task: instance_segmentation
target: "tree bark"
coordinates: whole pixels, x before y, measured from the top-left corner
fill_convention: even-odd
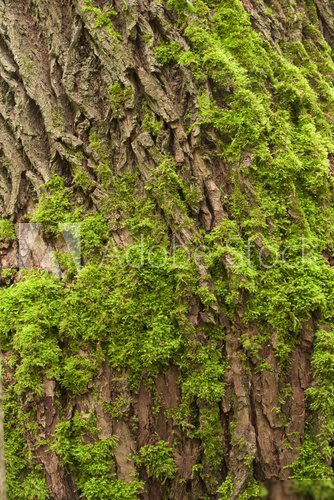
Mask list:
[[[5,464],[4,441],[4,426],[3,403],[3,390],[2,383],[0,380],[0,498],[4,500],[8,499],[7,498],[6,491],[6,483]],[[2,362],[0,365],[0,372],[2,377]]]
[[[292,483],[301,449],[310,433],[320,439],[327,412],[308,401],[304,391],[322,386],[315,358],[315,333],[330,329],[329,297],[303,298],[305,279],[316,280],[311,268],[297,279],[291,270],[298,258],[293,254],[289,272],[276,278],[293,293],[276,306],[274,294],[263,308],[261,290],[278,284],[266,285],[264,276],[271,263],[260,268],[255,279],[250,268],[239,269],[237,238],[247,240],[266,263],[272,247],[282,237],[281,253],[293,227],[318,233],[311,202],[320,213],[332,205],[333,152],[328,137],[334,114],[334,65],[334,12],[331,0],[279,1],[185,2],[78,0],[0,0],[0,210],[3,218],[13,222],[18,236],[21,222],[42,221],[35,216],[54,174],[63,179],[73,214],[78,206],[86,215],[99,213],[108,221],[111,246],[122,251],[141,239],[139,228],[152,226],[150,242],[200,251],[196,264],[197,288],[184,292],[187,317],[182,344],[152,375],[149,367],[141,366],[140,384],[131,385],[131,368],[109,365],[107,352],[84,390],[74,396],[62,382],[62,374],[37,372],[43,389],[38,395],[27,389],[15,395],[19,367],[24,364],[24,352],[14,343],[19,326],[9,328],[4,353],[4,391],[8,401],[5,419],[8,437],[15,427],[15,418],[20,415],[24,439],[16,453],[31,454],[33,458],[22,466],[19,476],[21,482],[40,466],[46,487],[38,498],[99,498],[84,492],[78,463],[67,461],[54,444],[57,426],[79,415],[95,414],[99,436],[82,438],[84,444],[118,438],[109,480],[144,481],[138,496],[145,499],[259,498],[264,484],[269,499],[320,497],[321,493],[298,488]],[[278,153],[286,146],[285,129],[279,138],[279,118],[256,115],[260,104],[254,104],[251,95],[260,95],[268,90],[263,100],[291,114],[288,122],[295,131],[294,159],[285,159],[261,177],[269,160],[255,149],[265,135],[266,155]],[[161,480],[133,455],[148,445],[154,445],[163,440],[171,450],[176,472]],[[2,271],[2,288],[21,286],[19,271],[21,241],[5,241],[1,245],[1,268],[16,271],[9,277]],[[24,261],[26,267],[52,270],[51,260],[42,262],[49,249],[64,250],[64,241],[48,232]],[[228,40],[225,24],[211,33],[211,41],[195,39],[199,16],[210,21],[221,8],[231,8]],[[284,364],[278,353],[285,341],[279,312],[286,307],[290,347]],[[327,496],[334,492],[331,460],[324,456],[325,475],[304,477],[311,481],[328,480]],[[306,115],[313,120],[306,137],[318,133],[313,152],[299,133]],[[327,243],[316,252],[331,273],[332,250]],[[278,61],[272,73],[263,61],[266,53],[287,62],[280,75]],[[285,191],[286,209],[283,215],[270,204],[268,192],[280,207],[279,189]],[[190,375],[199,373],[191,404],[185,399]],[[205,258],[206,248],[222,249],[217,266]],[[77,340],[77,356],[89,356],[89,342]],[[291,186],[287,163],[302,165]],[[180,422],[177,415],[184,400],[192,415]],[[127,208],[126,182],[133,185],[132,198],[138,205]],[[59,334],[57,344],[66,357],[67,338]],[[226,220],[241,228],[239,233],[227,232]],[[235,113],[222,125],[221,113],[231,110]],[[123,401],[117,415],[109,410],[116,401]],[[317,180],[320,192],[308,188],[312,178]],[[17,490],[10,485],[8,498],[18,498]],[[216,382],[222,393],[217,399],[213,395]],[[325,157],[325,174],[316,170]],[[105,348],[102,341],[95,344],[94,353]],[[277,323],[273,324],[270,310],[275,307]],[[36,498],[25,485],[25,498]],[[207,381],[207,394],[202,395],[202,381]],[[210,49],[224,39],[223,49]],[[256,139],[252,125],[262,128]],[[319,278],[326,296],[326,278]],[[142,311],[134,310],[131,315],[137,320]],[[107,312],[100,324],[110,321]],[[55,202],[59,213],[62,209],[59,199]],[[252,69],[251,57],[259,56]],[[203,13],[193,11],[199,3]],[[82,266],[90,263],[84,254]],[[299,294],[305,307],[296,302]],[[139,275],[138,286],[146,279]],[[334,358],[328,358],[328,371]],[[333,446],[328,435],[326,445]],[[98,471],[97,482],[103,483]]]

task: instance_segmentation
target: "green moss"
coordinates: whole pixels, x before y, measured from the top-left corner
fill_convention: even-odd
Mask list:
[[[198,403],[218,403],[222,399],[224,392],[224,383],[223,376],[227,365],[224,361],[215,341],[213,341],[205,345],[195,341],[189,342],[191,347],[183,361],[184,365],[184,374],[188,374],[184,378],[182,385],[182,403],[188,408],[194,400]]]
[[[50,181],[47,182],[44,186],[44,191],[42,194],[37,207],[34,212],[31,218],[31,222],[36,223],[42,223],[45,225],[42,229],[50,231],[51,234],[55,235],[59,234],[60,230],[59,223],[74,223],[79,221],[79,209],[72,209],[70,199],[70,190],[65,185],[64,178],[56,175],[53,175]]]
[[[325,248],[333,248],[333,181],[330,176],[328,158],[333,150],[333,63],[330,50],[316,26],[307,22],[303,43],[282,44],[282,52],[266,43],[252,27],[240,1],[209,2],[194,1],[190,16],[184,2],[175,1],[168,4],[179,15],[179,26],[183,31],[190,46],[188,51],[178,56],[178,62],[191,68],[199,86],[209,78],[213,83],[213,90],[208,91],[204,84],[198,98],[199,123],[204,135],[214,130],[220,142],[217,153],[229,164],[231,192],[224,202],[230,220],[224,222],[206,239],[211,251],[206,261],[214,280],[216,297],[222,310],[233,320],[236,311],[242,306],[244,324],[256,324],[265,333],[253,340],[243,335],[242,342],[248,356],[257,356],[259,369],[262,345],[275,333],[278,339],[276,353],[281,365],[287,364],[291,352],[299,341],[299,333],[311,318],[321,317],[333,324],[332,302],[333,272],[321,254]],[[330,337],[321,333],[315,346],[314,369],[318,383],[308,391],[312,411],[320,414],[321,432],[317,439],[327,461],[332,452],[326,430],[331,428],[332,401],[326,387],[330,387],[331,381],[324,374],[325,366],[329,366],[331,353]],[[286,14],[292,18],[292,9],[286,5]],[[226,482],[227,499],[231,484]],[[255,496],[259,493],[249,491],[246,495]],[[259,250],[265,250],[259,260]],[[305,469],[305,477],[311,473]]]
[[[135,458],[137,465],[145,467],[149,477],[155,478],[163,484],[169,479],[173,479],[177,471],[177,468],[172,454],[172,450],[165,441],[160,440],[157,444],[151,445],[147,445],[141,448]]]
[[[327,315],[326,294],[330,293],[332,272],[320,257],[312,267],[311,261],[298,259],[297,254],[289,255],[295,266],[286,266],[286,262],[276,264],[275,255],[290,246],[296,246],[296,228],[287,215],[288,210],[298,210],[300,235],[313,233],[313,244],[323,248],[332,240],[325,235],[334,232],[330,226],[331,210],[321,208],[325,196],[329,196],[328,155],[333,148],[330,127],[321,108],[328,110],[303,72],[266,44],[251,27],[249,18],[239,1],[218,3],[213,14],[203,15],[203,4],[195,1],[195,8],[201,15],[193,16],[184,31],[192,49],[180,57],[180,62],[187,60],[203,76],[211,78],[220,90],[220,98],[224,100],[224,107],[218,105],[213,95],[206,90],[199,94],[200,124],[203,129],[215,129],[221,139],[221,154],[231,165],[232,194],[226,202],[232,221],[227,222],[235,225],[234,235],[214,233],[209,242],[213,247],[208,263],[215,277],[216,289],[232,318],[236,306],[247,301],[249,314],[244,319],[264,322],[283,333],[277,354],[282,360],[294,346],[293,334],[302,328],[306,310],[311,313],[319,308]],[[249,238],[255,240],[256,232],[264,240],[269,256],[256,263],[259,252],[247,249]],[[245,150],[251,159],[249,167],[243,167],[243,157]],[[289,293],[297,288],[301,293],[291,302]],[[267,221],[271,217],[276,234],[269,232]],[[260,304],[270,304],[266,311]],[[224,245],[225,238],[234,240]],[[284,283],[278,291],[277,283]],[[225,262],[221,266],[221,256]],[[279,306],[276,300],[282,300]],[[268,91],[268,80],[271,87]]]
[[[83,353],[66,357],[62,370],[61,380],[62,386],[72,394],[82,394],[88,390],[88,383],[96,373],[101,364],[102,361],[93,356]]]
[[[80,246],[83,258],[92,260],[93,257],[101,258],[101,254],[109,238],[109,230],[107,221],[100,213],[87,215],[80,223]]]
[[[251,499],[255,500],[267,497],[267,491],[265,487],[260,483],[252,479],[247,485],[243,492],[238,495],[238,498],[241,498],[243,500],[249,500]],[[223,483],[219,488],[217,492],[218,494],[218,498],[222,500],[229,500],[232,496],[234,485],[234,483],[231,475],[228,475],[226,479]]]
[[[106,189],[110,188],[111,183],[113,175],[112,176],[110,153],[108,143],[105,137],[97,130],[94,129],[90,131],[89,138],[89,143],[92,149],[97,153],[99,158],[99,162],[95,166],[97,177],[98,182]]]
[[[1,346],[10,345],[11,352],[16,356],[15,371],[15,390],[19,395],[28,390],[38,394],[43,394],[43,377],[58,377],[60,369],[60,357],[61,351],[53,328],[58,324],[61,313],[61,303],[63,296],[63,288],[61,284],[55,277],[36,272],[31,272],[26,280],[20,282],[15,286],[10,287],[1,291],[0,321],[1,325]]]
[[[185,286],[196,289],[197,284],[192,269],[184,266],[179,270],[171,258],[150,250],[150,246],[133,245],[125,253],[115,256],[114,263],[105,263],[102,267],[93,265],[86,266],[76,278],[65,285],[58,279],[43,273],[28,273],[23,281],[2,291],[0,317],[3,347],[7,345],[15,355],[15,392],[23,395],[28,391],[42,397],[41,375],[57,380],[60,386],[68,390],[69,396],[85,393],[89,382],[96,372],[103,357],[102,352],[109,353],[109,362],[112,367],[127,369],[131,381],[138,384],[144,372],[146,377],[152,377],[171,362],[186,363],[179,358],[184,350],[184,328],[186,324],[186,305],[182,304]],[[107,498],[109,493],[135,496],[141,485],[135,482],[129,486],[104,478],[112,476],[113,461],[112,455],[107,463],[100,461],[111,454],[115,441],[108,443],[97,440],[89,444],[83,438],[86,433],[94,435],[94,420],[85,421],[79,416],[58,426],[53,447],[73,471],[80,492],[90,498]],[[212,366],[212,353],[217,352],[214,344],[209,354],[205,348],[192,355],[198,370],[196,376],[185,381],[184,394],[187,402],[199,397],[203,400],[212,400],[212,382],[223,374],[217,357],[217,365]],[[164,481],[175,473],[175,464],[170,459],[170,451],[160,446],[145,450],[140,455],[152,475]],[[209,411],[202,424],[202,432],[207,460],[211,459],[219,434],[212,440],[210,434],[217,421],[211,419]],[[217,380],[217,401],[222,397],[222,382]],[[100,342],[102,350],[94,355],[92,347],[96,342]],[[139,309],[143,312],[140,316],[133,313]],[[200,367],[205,362],[207,366],[203,372]],[[90,346],[89,351],[84,348],[87,342]],[[15,309],[16,315],[8,314]],[[90,460],[94,456],[94,466]]]
[[[182,297],[182,290],[178,290],[178,274],[172,275],[168,273],[172,261],[159,249],[149,250],[147,246],[140,244],[128,247],[126,254],[116,254],[112,264],[100,267],[91,265],[83,269],[66,302],[67,316],[61,324],[63,335],[69,335],[76,338],[104,342],[104,348],[108,353],[109,363],[116,368],[130,369],[130,377],[134,382],[144,371],[151,376],[168,364],[182,346],[182,332],[179,325],[183,309],[179,302]],[[133,314],[140,309],[141,315]]]
[[[86,170],[82,167],[77,166],[77,167],[73,169],[73,183],[78,186],[82,188],[84,192],[88,192],[94,188],[95,184],[95,183]]]
[[[282,361],[288,355],[299,337],[293,336],[287,332],[299,332],[306,319],[311,316],[312,312],[319,312],[326,317],[330,311],[331,307],[329,302],[334,278],[333,271],[327,266],[322,258],[315,260],[299,259],[295,258],[293,267],[288,266],[283,261],[273,269],[262,274],[261,279],[264,284],[259,292],[250,300],[246,317],[248,321],[266,319],[267,323],[276,329],[278,333],[278,339],[277,354]]]
[[[99,478],[93,478],[87,482],[83,490],[83,496],[89,500],[108,500],[112,498],[114,500],[135,500],[140,498],[140,494],[143,491],[144,483],[140,481],[125,482],[124,480],[102,480]]]
[[[118,82],[108,88],[110,103],[115,117],[123,117],[123,107],[133,107],[134,92],[132,87],[125,87],[122,83]]]
[[[230,499],[232,495],[234,485],[233,480],[231,475],[228,475],[226,479],[218,489],[217,491],[218,495],[219,500],[230,500]]]
[[[5,267],[1,269],[1,271],[0,276],[2,280],[2,283],[8,286],[14,281],[17,270],[16,268],[7,268]]]
[[[283,43],[279,49],[266,43],[254,29],[240,1],[171,0],[167,5],[176,11],[178,25],[190,48],[184,53],[175,42],[163,42],[155,51],[156,60],[163,66],[174,62],[189,67],[199,90],[197,123],[188,115],[190,135],[194,129],[205,150],[206,138],[214,136],[217,147],[210,158],[224,165],[224,180],[230,189],[221,198],[226,216],[205,238],[196,226],[193,215],[199,213],[201,200],[186,165],[177,165],[172,157],[161,156],[158,149],[163,123],[145,106],[141,111],[143,129],[157,139],[150,151],[158,166],[147,169],[146,186],[138,169],[115,175],[109,138],[94,127],[89,136],[90,147],[98,158],[94,169],[102,193],[98,213],[73,210],[76,185],[88,191],[92,186],[81,167],[73,168],[73,186],[55,175],[47,185],[32,220],[49,224],[52,234],[58,234],[58,222],[81,222],[84,268],[77,274],[66,255],[61,266],[69,273],[65,282],[43,274],[29,274],[0,293],[0,329],[2,346],[12,352],[12,397],[43,397],[42,379],[46,374],[72,397],[84,393],[104,360],[114,370],[121,370],[135,389],[144,379],[148,384],[171,364],[180,368],[181,405],[172,412],[175,420],[190,438],[201,440],[201,461],[195,468],[213,489],[216,471],[221,469],[224,451],[219,410],[224,394],[225,355],[223,327],[214,324],[216,311],[230,319],[232,331],[238,314],[238,329],[244,327],[239,355],[246,369],[250,369],[249,357],[256,364],[255,371],[273,368],[262,361],[261,350],[275,335],[275,350],[281,373],[287,366],[306,324],[319,320],[330,328],[316,332],[312,362],[314,382],[306,392],[311,416],[308,425],[317,429],[316,434],[308,432],[293,470],[298,492],[320,498],[333,496],[332,458],[333,410],[332,385],[334,272],[322,255],[323,250],[334,252],[333,187],[328,158],[334,152],[333,135],[334,70],[330,49],[315,26],[303,23],[303,41]],[[115,439],[99,440],[95,421],[75,417],[60,424],[53,446],[73,472],[81,495],[87,498],[136,498],[142,484],[116,481],[114,457]],[[25,435],[13,433],[7,458],[13,492],[18,492],[18,478],[34,485],[43,499],[44,483],[30,456],[25,458]],[[175,477],[176,470],[171,449],[163,442],[140,449],[137,460],[151,476],[163,482]],[[171,255],[170,229],[176,234],[190,232],[193,237],[190,248],[206,243],[201,256],[207,270],[208,288],[183,249]],[[134,106],[134,91],[118,81],[108,89],[114,118],[124,118],[124,109]],[[134,242],[121,250],[111,247],[99,265],[110,230],[128,230]],[[195,326],[189,325],[189,307],[195,296],[212,316],[211,324]],[[94,16],[97,29],[108,29],[114,37],[111,19],[115,12],[99,9],[87,0],[85,10]],[[259,498],[264,495],[262,486],[250,478],[239,498]],[[230,474],[218,491],[220,498],[231,498],[234,480]],[[121,397],[108,407],[113,418],[122,418],[125,403]],[[16,418],[23,422],[22,412],[7,406],[10,431]],[[251,476],[252,455],[246,454],[242,463]],[[279,413],[289,393],[283,388],[278,407],[272,410]],[[232,445],[241,447],[246,443],[232,431]],[[285,1],[284,7],[291,23],[293,11]],[[245,330],[259,331],[253,336]],[[20,459],[14,463],[15,451]]]
[[[142,126],[144,130],[148,131],[153,137],[156,137],[161,131],[163,127],[163,122],[155,118],[155,116],[152,112],[146,111],[144,114],[142,122]]]
[[[319,330],[315,335],[315,343],[312,358],[312,366],[314,382],[305,392],[309,402],[309,406],[313,413],[313,418],[317,418],[317,422],[320,427],[316,435],[311,421],[310,429],[303,442],[298,460],[293,465],[293,477],[296,490],[300,493],[310,495],[314,498],[332,498],[334,490],[334,474],[331,466],[333,458],[332,438],[334,430],[334,401],[332,388],[334,379],[334,339],[332,330]]]
[[[163,42],[154,50],[154,55],[157,61],[161,66],[165,66],[173,62],[178,60],[178,57],[181,51],[181,48],[177,42],[172,41],[170,42]]]
[[[143,35],[143,37],[142,37],[144,42],[147,43],[151,42],[154,38],[154,36],[152,32],[148,32]]]
[[[242,500],[257,500],[261,498],[267,498],[268,493],[264,485],[257,481],[253,480],[251,480],[247,485],[245,490],[238,496]]]
[[[334,485],[334,481],[333,470],[329,464],[325,464],[322,453],[316,441],[309,436],[306,436],[301,448],[298,460],[293,465],[293,471],[294,473],[292,477],[295,489],[299,494],[307,496],[311,495],[312,498],[317,499],[329,499],[333,497]]]
[[[105,138],[100,134],[98,130],[93,129],[90,131],[89,138],[89,143],[93,150],[97,152],[101,159],[106,159],[108,156],[108,144]]]
[[[110,191],[110,200],[104,209],[104,213],[110,217],[110,212],[116,213],[121,222],[121,227],[128,230],[135,240],[146,238],[150,239],[157,244],[167,245],[168,241],[167,232],[167,224],[157,206],[157,202],[152,195],[150,185],[144,190],[138,169],[133,172],[128,172],[112,180]],[[117,222],[114,218],[114,227],[117,227]]]
[[[15,229],[13,223],[7,219],[0,219],[0,241],[12,241],[16,239]]]
[[[168,0],[167,5],[171,8],[175,9],[180,16],[182,16],[182,19],[184,19],[184,11],[189,12],[194,12],[195,10],[193,3],[188,0]]]
[[[217,300],[215,294],[211,292],[208,288],[204,287],[200,287],[197,291],[198,296],[200,297],[201,301],[204,306],[208,307],[211,305],[212,305],[216,304]]]
[[[9,500],[18,500],[24,498],[30,500],[46,500],[49,496],[42,468],[35,463],[31,452],[28,446],[26,439],[29,428],[29,423],[35,416],[23,412],[20,403],[17,398],[14,388],[11,384],[4,381],[4,390],[5,394],[3,408],[5,416],[4,422],[5,440],[6,472],[6,483],[7,495]]]
[[[51,117],[52,116],[53,125],[58,128],[63,129],[64,129],[65,125],[65,119],[62,106],[58,105],[56,105],[53,109],[52,113]]]
[[[145,186],[146,190],[151,191],[157,201],[159,206],[164,210],[165,215],[173,221],[177,209],[182,215],[179,225],[192,225],[188,214],[190,206],[198,204],[199,200],[199,195],[197,189],[189,181],[185,181],[181,175],[177,172],[177,168],[173,159],[169,157],[164,157],[161,162],[152,173],[152,181]]]
[[[78,269],[80,265],[80,260],[77,255],[72,252],[62,252],[58,251],[53,254],[60,269],[63,275],[64,282],[67,282],[73,280],[77,273]]]
[[[73,235],[77,237],[80,244],[80,250],[84,261],[101,258],[104,248],[107,243],[109,236],[109,228],[106,219],[99,213],[85,212],[81,206],[75,208],[75,199],[73,190],[73,186],[66,188],[63,177],[53,176],[51,180],[43,186],[45,191],[42,195],[38,205],[31,218],[31,222],[43,224],[43,232],[54,236],[60,236],[67,231],[67,224],[69,224],[69,230]],[[75,271],[74,267],[80,263],[74,261],[74,256],[68,253],[56,252],[56,256],[59,260],[60,266],[66,271],[73,274]],[[75,175],[73,181],[76,182]]]
[[[62,459],[63,463],[69,467],[74,476],[79,494],[90,500],[105,499],[114,498],[120,500],[136,499],[143,486],[141,482],[135,480],[129,483],[116,479],[115,468],[114,451],[117,444],[116,437],[112,437],[105,439],[97,439],[98,430],[96,426],[96,420],[94,415],[85,416],[75,413],[71,420],[63,421],[57,425],[55,435],[55,440],[51,448],[58,453]]]
[[[126,412],[129,401],[123,396],[118,396],[115,400],[111,402],[104,405],[105,408],[113,419],[119,419],[123,417]]]
[[[208,406],[203,405],[199,411],[199,427],[198,432],[194,434],[199,438],[201,443],[203,454],[201,461],[203,467],[206,472],[206,481],[210,481],[211,484],[216,487],[217,476],[221,470],[224,453],[223,445],[224,433],[221,422],[219,407],[217,404],[206,405]]]
[[[84,0],[85,5],[83,11],[93,14],[95,19],[95,28],[104,28],[111,38],[115,40],[121,40],[122,38],[120,34],[116,32],[113,26],[112,22],[112,18],[118,14],[113,8],[101,9],[99,7],[95,7],[92,0]]]

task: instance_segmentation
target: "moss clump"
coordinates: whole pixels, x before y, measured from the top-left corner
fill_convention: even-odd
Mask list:
[[[133,107],[134,91],[132,87],[125,87],[122,83],[118,82],[109,87],[108,91],[110,103],[115,117],[121,118],[124,113],[124,107]]]
[[[86,483],[83,493],[88,500],[110,500],[111,498],[114,500],[137,500],[142,492],[145,484],[141,481],[137,481],[127,482],[123,480],[113,480],[107,479],[103,480],[94,477],[90,481]]]
[[[100,359],[96,356],[84,352],[79,354],[71,355],[65,358],[62,371],[61,382],[62,386],[69,391],[72,395],[85,393],[88,388],[88,384],[96,373],[101,364],[101,357]]]
[[[218,498],[221,500],[230,500],[233,490],[233,486],[234,484],[231,475],[228,475],[226,479],[217,490]]]
[[[11,241],[16,240],[15,228],[14,227],[13,223],[7,219],[0,219],[0,241]]]
[[[91,414],[84,416],[77,412],[70,420],[60,422],[56,427],[55,438],[52,448],[61,458],[63,463],[69,467],[75,478],[78,491],[83,497],[90,500],[107,499],[114,498],[120,500],[136,499],[143,486],[141,482],[135,480],[129,483],[116,479],[114,452],[117,442],[116,437],[112,437],[104,439],[97,439],[98,431],[95,415]]]
[[[45,225],[44,230],[48,230],[51,234],[55,235],[59,234],[61,230],[58,224],[65,223],[75,223],[79,221],[80,209],[72,209],[70,198],[71,190],[65,186],[65,182],[63,177],[54,174],[51,179],[44,186],[44,192],[43,192],[38,205],[31,218],[31,223],[42,223]]]
[[[333,497],[334,483],[334,477],[332,468],[329,464],[325,465],[323,455],[316,440],[307,434],[300,450],[299,458],[293,465],[293,474],[292,478],[294,482],[294,488],[299,494],[307,496],[310,495],[315,499],[329,499]]]
[[[99,160],[95,167],[98,182],[106,189],[110,188],[111,183],[113,175],[112,176],[110,153],[107,141],[106,140],[99,131],[92,129],[89,135],[89,143],[91,147],[99,156]]]
[[[251,480],[247,485],[245,489],[238,497],[242,500],[257,500],[263,498],[267,498],[268,493],[267,490],[263,484],[257,481],[253,480]]]
[[[99,213],[94,214],[88,214],[80,223],[80,246],[82,255],[86,262],[88,258],[89,260],[101,258],[102,253],[109,237],[109,230],[107,220]]]
[[[93,5],[93,0],[84,0],[85,5],[83,11],[94,14],[95,22],[95,28],[104,28],[109,35],[113,40],[121,40],[122,38],[120,34],[116,32],[113,26],[112,22],[112,18],[116,16],[117,12],[113,8],[101,9]]]
[[[156,118],[153,112],[150,112],[148,109],[144,111],[144,117],[143,115],[142,125],[143,129],[147,131],[154,137],[158,136],[161,131],[163,127],[163,123],[161,120],[157,119]]]
[[[154,54],[157,61],[161,66],[165,66],[169,64],[178,60],[178,57],[182,49],[177,42],[173,41],[169,42],[163,42],[155,49]]]
[[[101,257],[104,247],[108,240],[109,234],[109,229],[106,219],[99,213],[85,212],[82,206],[77,207],[75,204],[74,189],[75,186],[65,187],[64,178],[54,175],[50,181],[46,183],[44,187],[45,191],[42,195],[38,205],[31,218],[31,223],[43,223],[43,231],[54,236],[59,236],[69,231],[71,235],[75,236],[80,244],[81,255],[85,262],[90,259]],[[56,255],[59,257],[61,266],[67,271],[70,267],[73,272],[73,258],[71,262],[69,254],[65,255],[58,252]],[[75,176],[73,181],[75,184]]]
[[[155,478],[163,484],[169,479],[173,478],[177,472],[177,468],[172,454],[172,450],[165,441],[161,440],[158,443],[142,447],[135,458],[137,465],[145,467],[149,477]]]
[[[195,186],[188,181],[184,180],[178,171],[174,160],[169,157],[163,157],[160,163],[152,173],[152,181],[145,186],[146,190],[150,191],[156,199],[159,205],[163,210],[168,219],[172,221],[177,211],[182,217],[177,216],[180,222],[176,224],[180,226],[192,225],[189,215],[189,208],[199,203],[199,195]]]
[[[6,487],[9,500],[16,500],[20,498],[28,499],[45,500],[49,499],[49,494],[42,468],[36,464],[27,443],[26,438],[29,431],[29,423],[35,416],[23,412],[14,389],[10,384],[4,384],[5,395],[3,408],[5,415],[4,423],[5,437],[6,479]]]
[[[328,327],[327,331],[323,329],[316,332],[315,337],[314,347],[312,355],[312,368],[314,379],[314,385],[306,390],[306,394],[310,401],[310,406],[313,411],[317,412],[323,424],[322,431],[317,437],[321,446],[322,454],[329,462],[332,458],[331,438],[334,432],[334,399],[332,389],[334,381],[334,339],[333,330]]]
[[[88,192],[92,190],[94,188],[95,184],[94,180],[92,179],[88,173],[83,167],[77,166],[73,169],[73,184],[80,187],[84,192]]]
[[[65,337],[69,335],[78,341],[82,339],[91,342],[102,342],[103,349],[107,354],[110,366],[129,370],[129,378],[134,383],[138,383],[144,371],[147,377],[154,376],[175,357],[183,345],[182,320],[184,312],[183,293],[180,280],[185,279],[191,280],[184,271],[169,274],[173,261],[163,249],[151,249],[144,242],[130,246],[125,253],[116,253],[106,259],[104,266],[90,265],[85,267],[72,287],[65,304],[66,314],[61,325],[62,333]],[[133,314],[140,309],[141,315]]]
[[[0,321],[1,325],[1,344],[4,350],[7,345],[12,355],[14,364],[15,392],[20,395],[26,391],[39,395],[43,393],[43,380],[44,376],[59,378],[60,372],[60,358],[61,352],[54,329],[59,322],[62,308],[61,303],[63,299],[64,289],[58,279],[50,275],[36,272],[30,272],[24,281],[1,291]]]
[[[220,418],[219,405],[217,404],[203,404],[199,411],[199,427],[198,431],[194,433],[194,437],[198,437],[201,442],[203,454],[201,462],[206,474],[204,478],[212,484],[212,489],[217,486],[217,477],[222,466],[222,462],[224,454],[223,449],[223,430]]]
[[[320,432],[314,433],[316,426],[312,426],[312,420],[302,446],[298,460],[293,465],[293,477],[296,490],[302,494],[311,494],[313,498],[332,498],[334,488],[334,474],[331,466],[333,458],[332,438],[334,431],[334,400],[332,388],[334,381],[334,339],[333,332],[329,327],[328,330],[323,329],[316,332],[312,361],[312,367],[314,379],[313,385],[305,391],[310,403],[310,408],[313,412],[313,419],[317,418],[321,425]]]
[[[304,20],[306,28],[303,43],[282,44],[281,50],[269,45],[251,26],[250,18],[239,0],[216,2],[193,1],[191,15],[184,1],[175,0],[167,4],[178,13],[179,24],[191,48],[178,56],[178,63],[190,67],[200,87],[198,124],[204,134],[214,131],[219,143],[216,154],[224,158],[229,167],[231,194],[224,199],[224,206],[229,218],[206,239],[211,251],[206,261],[214,280],[215,291],[221,310],[233,320],[237,311],[242,307],[244,324],[256,324],[263,333],[253,343],[260,354],[262,344],[274,333],[278,340],[275,350],[282,370],[288,365],[291,352],[299,341],[299,334],[311,318],[322,318],[332,326],[334,321],[332,306],[333,271],[321,254],[326,248],[333,252],[333,180],[329,170],[329,159],[333,153],[333,105],[334,101],[332,52],[317,28]],[[329,489],[332,481],[327,465],[333,451],[326,429],[331,429],[332,401],[325,387],[331,384],[321,366],[328,366],[331,350],[330,339],[322,333],[315,344],[314,373],[319,382],[308,391],[311,411],[320,416],[321,431],[313,442],[319,451],[319,470],[327,474]],[[307,478],[317,477],[309,469],[300,467],[299,480],[304,475],[306,488]],[[244,336],[243,341],[249,356],[255,353]],[[209,91],[206,84],[208,78],[214,83]],[[287,5],[287,14],[292,16],[292,9]],[[258,368],[262,364],[258,355]]]
[[[252,479],[246,486],[243,492],[238,495],[238,498],[241,498],[243,500],[256,500],[262,498],[267,498],[267,491],[265,487],[260,483]],[[217,491],[219,500],[229,500],[232,496],[234,484],[231,475],[228,475],[226,479],[222,485],[221,485]]]

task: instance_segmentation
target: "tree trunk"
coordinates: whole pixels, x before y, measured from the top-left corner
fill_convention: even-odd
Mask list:
[[[4,426],[3,403],[3,392],[2,383],[0,379],[0,496],[1,500],[6,500],[7,496],[6,493],[6,487],[5,466],[4,442]],[[0,364],[0,372],[2,377],[2,370]]]
[[[0,324],[3,367],[7,485],[8,499],[162,499],[333,498],[334,380],[333,292],[334,108],[334,9],[332,0],[176,0],[148,2],[144,0],[0,0],[0,203],[1,275]]]

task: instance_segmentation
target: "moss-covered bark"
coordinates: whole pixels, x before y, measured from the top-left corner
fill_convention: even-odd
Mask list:
[[[334,377],[334,276],[333,269],[334,231],[334,138],[334,14],[332,1],[192,0],[110,2],[103,0],[0,0],[0,219],[1,261],[0,322],[4,394],[8,499],[170,499],[333,498]],[[81,267],[65,246],[63,223],[80,226]],[[23,221],[42,225],[31,253],[21,234]],[[61,270],[55,274],[49,251],[56,253]],[[30,271],[17,271],[23,263]]]

